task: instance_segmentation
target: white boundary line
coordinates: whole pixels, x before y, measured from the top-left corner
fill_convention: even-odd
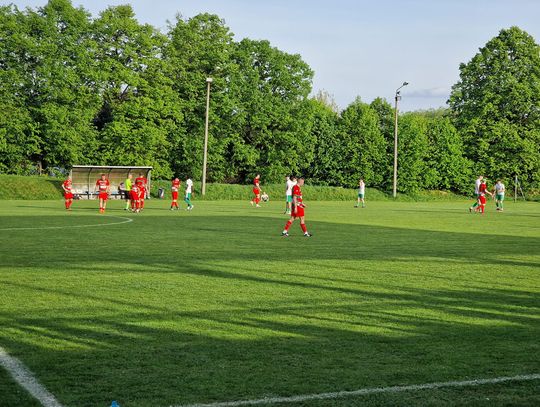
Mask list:
[[[327,393],[311,394],[301,395],[286,397],[273,397],[250,400],[244,400],[203,404],[176,405],[171,407],[233,407],[296,402],[301,402],[315,400],[335,399],[354,396],[358,396],[383,393],[395,393],[409,391],[437,389],[448,387],[460,387],[473,386],[502,383],[513,381],[528,381],[540,379],[540,374],[528,374],[515,376],[486,379],[479,379],[463,381],[459,381],[439,382],[415,385],[367,388],[351,391],[343,391]]]
[[[0,345],[0,366],[4,367],[17,383],[25,389],[45,407],[63,407],[49,391],[40,384],[31,371],[26,368],[17,358],[10,356]]]
[[[122,217],[116,216],[103,216],[101,217],[109,218],[124,219],[120,222],[115,222],[102,224],[82,225],[57,226],[33,227],[9,228],[4,228],[0,229],[0,231],[7,231],[30,230],[35,230],[58,229],[80,228],[95,227],[99,227],[117,225],[131,222],[134,220],[131,218]]]

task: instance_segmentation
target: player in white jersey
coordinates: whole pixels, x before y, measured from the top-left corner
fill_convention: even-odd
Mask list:
[[[187,210],[192,210],[194,206],[191,202],[192,190],[193,186],[193,182],[189,177],[186,181],[185,198],[184,200],[187,204]]]
[[[363,179],[360,179],[359,184],[357,202],[354,208],[358,208],[360,205],[361,204],[363,209],[364,207],[365,209],[365,184]]]
[[[292,203],[293,201],[293,196],[292,194],[293,188],[297,183],[296,177],[294,176],[287,176],[286,179],[286,209],[285,214],[291,214]]]
[[[480,196],[480,186],[482,182],[484,176],[480,175],[475,182],[475,199],[476,199],[473,205],[469,208],[469,212],[476,211],[478,206],[479,205],[478,200]]]
[[[499,211],[503,211],[503,205],[505,193],[505,185],[503,184],[501,179],[498,179],[497,182],[494,187],[494,194],[496,202],[496,210]]]

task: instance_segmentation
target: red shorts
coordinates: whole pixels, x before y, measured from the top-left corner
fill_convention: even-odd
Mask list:
[[[178,198],[178,193],[179,195],[178,191],[172,191],[172,200],[177,200]]]
[[[71,199],[73,199],[73,193],[69,192],[66,192],[64,195],[64,197],[66,200]]]
[[[480,196],[479,199],[481,205],[485,205],[486,204],[486,200],[485,196]]]
[[[138,193],[134,191],[132,191],[130,192],[131,200],[135,201],[139,200]]]
[[[108,199],[108,193],[104,192],[100,192],[99,195],[99,199],[106,200]]]
[[[260,194],[260,189],[258,188],[253,188],[253,193],[256,195]]]
[[[292,216],[297,217],[301,217],[305,216],[305,214],[304,207],[296,207],[296,212],[294,211],[294,207],[292,211]]]

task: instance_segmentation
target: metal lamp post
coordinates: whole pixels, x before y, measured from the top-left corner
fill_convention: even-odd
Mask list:
[[[393,197],[396,198],[397,194],[397,174],[398,152],[398,101],[401,100],[400,89],[409,84],[408,82],[404,82],[400,87],[396,89],[395,96],[395,117],[394,140],[394,155],[393,178]]]
[[[206,106],[205,129],[204,147],[203,162],[202,187],[201,192],[203,196],[205,195],[206,183],[207,154],[208,144],[209,117],[210,97],[210,92],[211,84],[213,80],[210,76],[206,79],[207,85],[207,93]]]

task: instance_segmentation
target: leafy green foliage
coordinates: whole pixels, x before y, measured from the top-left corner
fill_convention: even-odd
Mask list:
[[[523,182],[537,185],[540,181],[540,107],[540,47],[530,35],[517,27],[500,30],[499,35],[491,40],[467,63],[460,66],[460,80],[453,88],[449,102],[456,126],[463,135],[468,157],[472,158],[475,172],[493,176],[510,178],[517,173]]]
[[[155,179],[175,175],[201,180],[207,92],[207,78],[211,78],[207,180],[219,183],[248,183],[259,172],[265,182],[278,183],[288,174],[304,175],[319,185],[354,187],[362,176],[368,185],[387,191],[391,189],[394,148],[394,108],[380,97],[367,104],[358,98],[341,112],[329,92],[320,91],[311,97],[313,72],[301,56],[283,52],[264,40],[236,39],[220,16],[205,13],[189,18],[178,16],[165,33],[137,21],[130,5],[108,7],[95,19],[85,9],[74,7],[70,0],[50,0],[45,6],[21,11],[14,6],[0,6],[0,110],[0,172],[22,174],[49,172],[76,164],[153,165]],[[461,64],[461,81],[454,86],[449,109],[441,109],[404,114],[399,116],[399,164],[398,183],[400,192],[411,194],[425,188],[469,192],[474,173],[509,179],[516,174],[530,191],[540,186],[540,48],[528,34],[513,26],[488,42],[468,64]]]

